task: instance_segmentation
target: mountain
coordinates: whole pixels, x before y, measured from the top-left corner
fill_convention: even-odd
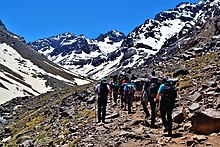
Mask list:
[[[220,10],[218,1],[201,1],[196,5],[202,5],[201,9],[205,9],[194,23],[188,23],[177,33],[165,41],[160,49],[156,54],[145,61],[145,65],[124,69],[125,73],[134,74],[138,79],[134,82],[137,86],[136,98],[133,104],[132,110],[133,114],[128,114],[128,112],[121,109],[120,100],[115,104],[108,99],[106,119],[106,124],[97,123],[97,106],[96,99],[97,95],[94,90],[94,83],[62,89],[50,92],[37,96],[21,98],[17,98],[0,105],[0,146],[72,146],[115,146],[119,147],[128,146],[171,146],[175,147],[194,146],[211,146],[215,147],[220,146],[219,134],[220,128],[220,115],[220,66]],[[154,69],[156,76],[160,78],[163,77],[176,78],[178,81],[176,85],[178,94],[173,112],[173,137],[168,137],[163,127],[160,115],[158,105],[156,109],[157,116],[156,123],[159,128],[150,128],[150,118],[146,118],[141,105],[139,92],[142,90],[143,80],[148,72]],[[111,82],[110,75],[107,80]]]
[[[88,76],[97,74],[100,75],[104,74],[104,75],[108,74],[110,70],[116,63],[111,63],[115,58],[120,55],[114,52],[120,47],[123,40],[124,40],[125,36],[124,34],[115,30],[113,30],[101,35],[96,39],[92,40],[88,39],[83,35],[77,36],[71,33],[66,33],[55,36],[48,38],[38,40],[34,42],[27,43],[40,53],[44,54],[47,58],[56,63],[66,68],[71,70],[73,72]],[[104,71],[104,64],[110,66],[106,68],[105,67],[106,71]]]
[[[191,28],[196,25],[200,29],[199,23],[207,18],[204,17],[212,17],[212,9],[218,8],[218,0],[213,1],[201,1],[194,4],[185,2],[181,3],[174,8],[157,14],[154,19],[148,19],[141,25],[136,28],[126,36],[122,33],[113,30],[105,34],[101,34],[97,39],[87,39],[84,35],[76,36],[70,33],[61,34],[53,37],[42,39],[28,43],[30,45],[39,52],[42,53],[52,61],[74,72],[82,74],[82,75],[94,78],[100,78],[100,75],[108,75],[118,70],[136,66],[137,67],[146,63],[147,60],[156,54],[166,45],[167,41],[173,40],[174,36],[179,37],[183,36],[191,31]]]
[[[23,37],[18,36],[8,31],[2,22],[0,22],[0,83],[0,103],[3,103],[13,98],[18,97],[39,95],[48,91],[54,90],[62,88],[69,86],[73,86],[77,84],[84,84],[89,82],[89,80],[86,80],[85,77],[80,77],[68,71],[47,59],[33,49],[25,43]]]

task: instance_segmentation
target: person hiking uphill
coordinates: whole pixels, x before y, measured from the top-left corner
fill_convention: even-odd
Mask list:
[[[167,132],[168,130],[168,136],[172,137],[172,112],[174,108],[175,99],[177,96],[177,92],[175,86],[175,81],[167,80],[168,79],[163,79],[163,84],[160,85],[157,95],[155,99],[155,102],[158,102],[160,97],[161,97],[160,102],[160,111],[163,124],[165,129],[164,128],[164,132]]]
[[[132,99],[133,101],[134,97],[136,89],[134,85],[130,82],[129,82],[125,84],[124,89],[125,103],[125,111],[126,109],[126,103],[128,106],[128,114],[129,114],[133,113],[131,111]]]
[[[124,106],[125,108],[124,104],[125,106],[124,102],[125,103],[124,88],[126,84],[126,80],[122,80],[121,84],[120,85],[119,90],[121,102],[121,108],[122,110]]]
[[[105,78],[104,77],[101,81],[96,87],[95,91],[97,92],[98,96],[98,123],[102,121],[104,124],[105,122],[106,111],[107,101],[108,95],[109,93],[111,98],[111,91],[109,85],[107,83]]]
[[[146,92],[145,93],[147,96],[147,100],[150,104],[151,110],[151,123],[150,127],[154,128],[157,126],[155,125],[156,119],[155,121],[156,114],[155,110],[156,108],[156,104],[154,100],[156,98],[157,92],[159,88],[160,84],[160,82],[158,78],[154,77],[151,75],[152,76],[148,76],[148,82],[144,84],[142,92]],[[147,109],[147,105],[146,100],[144,104],[142,101],[142,105],[143,105],[146,116],[147,118],[149,115],[149,113]]]
[[[115,80],[111,85],[112,94],[113,96],[114,104],[118,103],[117,102],[118,96],[119,86],[117,82]]]

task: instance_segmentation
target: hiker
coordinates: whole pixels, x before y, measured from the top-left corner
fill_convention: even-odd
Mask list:
[[[98,123],[101,122],[101,119],[104,124],[105,122],[106,111],[107,101],[108,95],[109,93],[111,98],[111,91],[109,85],[107,83],[105,78],[103,78],[100,83],[96,86],[96,91],[98,95]]]
[[[125,101],[124,91],[124,87],[126,84],[126,80],[122,80],[122,81],[119,87],[119,90],[121,102],[121,109],[123,109],[123,108],[125,104],[124,105]]]
[[[148,89],[150,82],[148,78],[146,81],[144,81],[143,87],[141,93],[141,103],[143,107],[145,114],[145,119],[149,117],[150,115],[150,114],[147,107],[148,105],[148,100],[147,87]]]
[[[117,102],[118,96],[119,86],[117,82],[115,80],[111,85],[111,87],[113,98],[115,105]]]
[[[148,118],[149,116],[149,112],[147,108],[148,102],[150,103],[151,113],[151,122],[150,127],[154,128],[157,126],[155,125],[156,119],[155,121],[156,113],[155,111],[156,107],[156,102],[153,100],[156,98],[157,92],[159,88],[160,84],[159,79],[150,75],[149,77],[148,75],[148,78],[147,82],[144,83],[141,96],[145,96],[144,101],[142,101],[142,105],[144,109],[145,114],[145,118]]]
[[[132,100],[133,101],[136,89],[134,85],[135,84],[133,84],[130,82],[129,82],[125,84],[124,89],[125,103],[124,111],[125,109],[126,111],[126,103],[128,106],[128,114],[129,114],[133,113],[131,111]]]
[[[160,97],[161,97],[160,102],[160,111],[162,120],[164,127],[164,132],[167,132],[168,130],[168,136],[172,137],[172,112],[174,108],[175,99],[177,96],[177,92],[175,86],[175,81],[164,79],[162,80],[163,84],[160,85],[157,95],[155,99],[155,102],[158,102]]]
[[[118,82],[118,75],[117,74],[113,76],[113,82],[116,83]]]

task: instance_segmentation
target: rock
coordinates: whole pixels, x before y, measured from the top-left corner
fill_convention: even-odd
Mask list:
[[[190,111],[194,111],[198,110],[200,106],[199,103],[193,103],[189,108]]]
[[[173,119],[173,122],[180,124],[186,119],[187,115],[185,109],[186,108],[182,108],[181,110],[174,111],[172,115]]]
[[[186,142],[187,147],[188,146],[193,146],[198,143],[194,140],[192,139],[188,140]]]
[[[194,101],[198,102],[201,101],[202,97],[202,96],[199,92],[195,92],[194,94],[189,97],[189,98],[192,102],[196,102]]]
[[[0,105],[0,114],[7,111],[6,110],[4,107]]]
[[[12,130],[8,127],[5,127],[5,133],[10,133],[11,131]]]
[[[93,96],[87,99],[87,105],[90,104],[96,103],[95,102],[95,98],[97,97]]]
[[[32,144],[32,140],[26,140],[21,144],[25,147],[34,147],[33,142]]]
[[[220,111],[215,109],[210,108],[208,109],[203,110],[205,111],[198,112],[193,115],[191,119],[192,126],[192,130],[205,134],[211,134],[209,133],[219,132],[220,130]]]
[[[185,75],[189,74],[188,70],[184,69],[181,69],[177,70],[177,71],[173,73],[173,77],[176,77],[180,75]]]
[[[215,110],[216,109],[220,108],[220,98],[217,98],[215,104],[214,105]]]
[[[215,93],[220,93],[220,87],[218,87],[215,89]]]
[[[190,129],[192,126],[190,122],[188,122],[184,124],[183,127],[185,131]]]
[[[115,113],[114,113],[110,115],[106,116],[106,119],[111,119],[119,117],[121,115],[117,112]]]
[[[196,135],[192,137],[194,138],[193,139],[200,143],[208,139],[209,138],[203,135]]]
[[[9,141],[12,137],[10,136],[6,138],[2,138],[4,139],[0,142],[6,143],[5,142]]]
[[[65,112],[61,112],[60,115],[63,117],[68,117],[69,115],[69,113],[68,113],[64,111]]]
[[[211,82],[207,82],[208,87],[216,87],[217,85],[217,83],[213,81],[209,81]]]

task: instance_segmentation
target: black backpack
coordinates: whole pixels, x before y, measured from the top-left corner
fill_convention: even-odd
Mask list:
[[[117,83],[113,83],[115,84],[112,84],[112,90],[115,92],[119,90],[119,85]]]
[[[148,92],[148,97],[151,98],[156,98],[157,93],[159,88],[159,84],[157,83],[152,83],[149,85]]]
[[[161,100],[170,101],[171,102],[175,102],[175,100],[177,96],[177,91],[174,85],[165,84],[165,87],[164,85],[163,90],[161,94]]]
[[[133,88],[132,83],[128,83],[126,86],[126,94],[129,95],[133,95],[134,91],[133,93]]]
[[[100,94],[98,94],[102,97],[107,97],[108,95],[108,90],[107,83],[100,83]]]

